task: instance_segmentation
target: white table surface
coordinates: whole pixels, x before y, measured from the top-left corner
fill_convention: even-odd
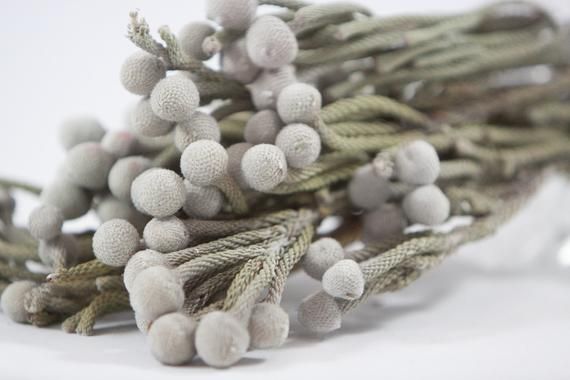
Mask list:
[[[126,313],[98,325],[97,336],[87,337],[65,334],[58,328],[41,329],[12,323],[0,314],[0,379],[125,379],[228,378],[237,379],[351,378],[406,379],[570,379],[568,344],[570,340],[570,269],[562,265],[557,251],[563,238],[570,230],[570,186],[560,178],[551,179],[525,210],[495,236],[466,247],[403,291],[374,298],[344,319],[342,330],[323,339],[307,337],[295,320],[295,305],[319,285],[300,274],[291,279],[284,301],[285,308],[291,311],[292,333],[286,345],[279,350],[250,352],[234,369],[213,370],[198,362],[191,367],[173,368],[161,366],[148,353],[144,337],[135,328],[130,315]],[[0,70],[2,122],[0,126],[0,174],[45,184],[63,157],[56,138],[57,125],[67,115],[85,112],[96,114],[111,130],[123,126],[125,108],[137,100],[119,86],[118,71],[122,60],[134,49],[124,36],[128,10],[139,8],[154,29],[168,23],[175,31],[186,22],[203,18],[203,1],[169,1],[131,0],[90,2],[25,0],[0,3],[0,45],[3,49]],[[449,1],[429,2],[402,0],[395,2],[362,1],[381,14],[435,10],[460,11],[481,1]],[[566,0],[541,1],[556,12],[557,17],[570,16],[570,7]],[[21,223],[34,204],[29,197],[23,197],[16,217]],[[93,220],[88,218],[73,224],[72,229],[89,225]]]

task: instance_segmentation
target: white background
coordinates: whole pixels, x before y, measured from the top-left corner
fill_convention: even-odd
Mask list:
[[[0,379],[83,379],[120,378],[125,379],[216,378],[220,377],[290,379],[294,376],[340,378],[367,376],[382,379],[448,379],[569,379],[568,346],[570,339],[570,271],[561,265],[557,252],[562,236],[570,231],[570,186],[559,179],[552,179],[530,206],[497,236],[468,247],[403,291],[374,299],[345,319],[343,329],[325,339],[307,338],[299,328],[294,316],[295,304],[319,284],[300,275],[292,280],[283,304],[292,312],[292,337],[282,350],[251,352],[238,366],[226,371],[211,370],[198,362],[193,367],[169,368],[158,365],[147,351],[143,337],[133,325],[128,314],[119,318],[122,327],[100,327],[98,337],[84,337],[64,334],[58,328],[41,329],[13,324],[0,314]],[[0,175],[46,184],[63,155],[57,141],[57,128],[63,117],[86,112],[95,115],[111,130],[124,127],[125,109],[137,100],[122,88],[117,73],[124,58],[135,49],[125,37],[129,11],[138,8],[154,30],[166,23],[176,32],[186,22],[205,18],[202,1],[127,0],[115,1],[1,1],[0,18]],[[359,0],[381,15],[405,12],[442,11],[457,12],[482,3],[478,1],[439,1],[401,0],[393,2]],[[551,0],[539,2],[555,12],[557,18],[570,18],[570,5],[567,0]],[[22,222],[33,203],[25,198],[17,219]]]

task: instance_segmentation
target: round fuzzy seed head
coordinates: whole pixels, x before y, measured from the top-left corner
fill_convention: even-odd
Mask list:
[[[280,118],[286,123],[312,123],[317,116],[321,108],[322,102],[322,98],[320,92],[314,87],[304,83],[294,83],[284,88],[279,95],[277,102],[277,108]]]
[[[274,144],[277,135],[281,129],[282,123],[275,111],[271,110],[262,110],[253,115],[246,124],[244,131],[244,138],[246,142],[253,144]]]
[[[163,136],[169,133],[173,127],[172,123],[157,116],[153,111],[151,105],[150,100],[145,98],[140,100],[131,112],[129,121],[131,129],[138,135],[148,137],[154,137]]]
[[[223,72],[231,78],[245,84],[251,83],[256,78],[261,69],[252,62],[247,53],[245,38],[241,38],[223,49],[221,56],[221,67]]]
[[[96,213],[99,219],[103,223],[115,219],[124,219],[133,225],[138,231],[142,231],[149,220],[149,217],[141,213],[129,202],[120,200],[111,195],[107,195],[98,202],[96,206]]]
[[[251,148],[253,145],[249,143],[241,142],[243,143],[237,143],[232,145],[227,148],[228,160],[228,172],[231,177],[238,183],[241,188],[246,188],[248,187],[246,182],[242,175],[241,164],[242,159],[247,150]]]
[[[298,310],[298,320],[304,327],[317,334],[325,334],[341,328],[342,314],[337,303],[333,297],[323,291],[319,291],[303,300]]]
[[[140,317],[149,321],[154,321],[159,317],[166,314],[176,312],[182,309],[184,301],[184,293],[182,284],[175,272],[170,269],[163,266],[153,266],[140,272],[136,277],[132,285],[130,293],[130,303],[134,310]]]
[[[396,175],[400,181],[412,185],[425,185],[434,183],[438,176],[440,171],[440,162],[435,148],[430,144],[422,140],[417,140],[406,145],[398,150],[394,159]]]
[[[256,14],[258,4],[258,0],[208,0],[206,3],[206,13],[208,19],[212,20],[226,29],[241,31],[248,29]]]
[[[298,45],[296,37],[292,31],[284,21],[274,16],[268,15],[258,17],[248,30],[246,36],[246,45],[248,54],[253,63],[260,67],[267,69],[273,69],[281,67],[291,63],[297,55],[298,51]]]
[[[334,297],[348,300],[352,300],[360,298],[364,291],[365,279],[358,263],[353,260],[345,259],[336,263],[324,273],[322,280],[323,289],[329,294]]]
[[[147,158],[140,156],[134,156],[130,157],[126,157],[118,160],[111,169],[108,178],[108,186],[112,194],[118,199],[129,203],[131,199],[131,186],[133,181],[142,173],[151,168],[151,161]]]
[[[65,120],[62,124],[59,131],[59,138],[62,145],[66,150],[68,150],[79,144],[86,142],[99,142],[105,134],[105,130],[99,121],[94,118],[86,116],[78,116]]]
[[[134,94],[145,96],[149,95],[157,83],[166,76],[166,68],[164,64],[159,58],[144,51],[138,51],[127,58],[121,67],[120,76],[120,80],[126,90]]]
[[[97,259],[107,265],[119,267],[125,266],[131,256],[139,250],[140,244],[140,238],[139,234],[134,226],[125,220],[119,219],[114,219],[101,224],[93,236],[93,251]]]
[[[91,204],[91,196],[86,191],[69,181],[60,179],[52,183],[43,189],[40,198],[43,204],[51,205],[59,209],[63,214],[66,220],[74,219],[84,215],[90,210]]]
[[[139,273],[148,268],[155,266],[163,266],[168,267],[168,261],[165,255],[159,252],[148,249],[135,253],[128,261],[124,269],[123,278],[126,289],[130,292],[135,279]]]
[[[282,129],[277,136],[275,144],[284,152],[288,165],[295,168],[303,168],[313,163],[318,159],[321,149],[321,140],[317,132],[312,128],[303,124],[292,124]]]
[[[218,188],[211,186],[202,187],[193,185],[187,180],[184,181],[186,189],[186,200],[184,204],[183,209],[188,216],[200,219],[210,219],[217,215],[221,211],[224,200],[222,193]]]
[[[276,146],[268,144],[259,144],[247,150],[242,159],[241,166],[242,173],[248,186],[255,190],[263,192],[268,191],[274,188],[279,184],[284,181],[287,175],[287,162],[284,153]]]
[[[412,224],[421,224],[431,226],[441,224],[449,217],[450,209],[450,202],[443,192],[436,185],[425,185],[414,190],[405,196],[402,205],[405,214]]]
[[[349,184],[348,189],[349,196],[351,201],[354,206],[367,210],[372,210],[379,207],[388,200],[390,193],[389,181],[386,178],[376,175],[372,166],[370,164],[357,169]]]
[[[198,355],[209,365],[213,367],[223,368],[228,367],[239,361],[241,357],[245,354],[249,346],[250,338],[247,331],[236,318],[226,312],[216,311],[207,314],[202,318],[197,328],[195,338],[195,343]]]
[[[158,168],[154,168],[141,173],[133,182],[131,188],[131,197],[134,205],[139,211],[151,216],[160,218],[174,215],[177,211],[181,209],[185,201],[185,189],[183,180],[176,172],[166,169]]]
[[[107,132],[101,142],[101,145],[103,149],[112,155],[117,158],[128,156],[132,154],[135,150],[137,146],[137,140],[135,136],[131,133],[127,131],[110,131],[112,132]]]
[[[183,152],[187,146],[196,141],[201,140],[211,140],[217,142],[219,142],[221,138],[221,133],[216,120],[209,115],[198,111],[188,120],[177,124],[174,137],[174,142],[179,151]]]
[[[209,24],[205,22],[192,22],[185,25],[180,31],[178,35],[178,39],[180,48],[183,53],[193,58],[200,60],[205,60],[211,57],[203,51],[202,45],[205,39],[215,33],[215,29]]]
[[[150,101],[153,112],[162,119],[175,122],[180,122],[190,119],[199,105],[200,101],[198,90],[193,82],[188,76],[182,75],[174,75],[163,79],[156,85],[151,94]]]
[[[0,305],[3,312],[5,314],[12,320],[19,323],[27,323],[29,315],[24,306],[24,298],[27,293],[37,286],[33,281],[16,281],[6,287],[1,296]]]
[[[368,212],[363,215],[363,240],[366,242],[376,242],[381,241],[387,238],[401,234],[406,226],[406,221],[401,207],[391,204],[384,204],[378,209]]]
[[[344,258],[344,250],[341,244],[336,240],[332,238],[321,238],[310,245],[302,260],[302,266],[305,272],[311,277],[320,281],[324,273],[333,265]]]
[[[81,251],[77,241],[74,236],[66,234],[62,234],[50,240],[40,240],[38,248],[38,255],[41,261],[46,265],[51,267],[62,264],[64,267],[68,267],[72,266],[91,258],[91,256]]]
[[[30,214],[28,223],[30,234],[36,239],[48,240],[56,237],[61,233],[64,220],[63,213],[57,208],[52,205],[40,205]]]
[[[254,306],[249,322],[248,329],[251,340],[250,347],[261,349],[278,347],[283,345],[289,334],[289,316],[280,306],[272,303],[259,303]]]
[[[250,91],[253,103],[258,110],[266,109],[275,107],[278,97],[283,89],[289,85],[296,82],[294,66],[289,65],[273,70],[264,70],[252,83],[247,86]]]
[[[87,142],[77,145],[68,152],[65,162],[65,166],[68,180],[81,187],[92,190],[99,190],[106,187],[109,172],[114,162],[114,157],[109,153],[103,149],[100,143]]]
[[[183,221],[174,216],[161,219],[154,218],[148,223],[144,229],[143,238],[148,248],[160,252],[167,253],[177,251],[186,248],[190,241],[190,234]]]
[[[222,177],[227,173],[228,156],[226,151],[222,145],[214,141],[208,140],[200,140],[190,144],[183,152],[181,158],[181,169],[182,173],[186,179],[193,184],[199,186],[209,186]]]
[[[197,326],[197,322],[187,315],[180,313],[172,313],[161,316],[153,322],[148,333],[148,339],[152,355],[160,362],[167,365],[182,365],[190,362],[197,352],[194,345],[194,337]]]

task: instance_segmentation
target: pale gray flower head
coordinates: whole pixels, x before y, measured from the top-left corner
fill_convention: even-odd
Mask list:
[[[227,153],[223,146],[214,141],[208,140],[199,140],[188,145],[182,154],[180,162],[182,174],[191,183],[198,186],[208,186],[212,185],[218,180],[222,178],[227,173],[228,157]]]
[[[195,343],[198,355],[209,365],[213,367],[223,368],[228,367],[236,363],[247,351],[250,342],[250,338],[247,329],[234,317],[228,313],[220,311],[215,311],[205,315],[201,320],[196,331],[195,339]]]
[[[173,215],[182,208],[186,198],[183,180],[178,174],[171,170],[159,168],[154,168],[146,171],[141,174],[132,182],[131,191],[131,196],[134,206],[141,212],[154,217],[165,217]]]
[[[133,94],[145,96],[149,95],[157,83],[166,76],[166,68],[161,59],[153,55],[143,51],[137,51],[128,57],[122,65],[120,73],[120,78],[121,82],[126,89]]]
[[[243,176],[248,186],[255,190],[263,192],[271,190],[284,181],[287,175],[287,163],[285,155],[279,148],[274,145],[266,144],[259,144],[248,149],[244,155],[241,162],[241,168]]]
[[[257,0],[207,0],[206,5],[206,12],[208,19],[212,20],[223,27],[230,30],[241,31],[247,30],[254,18],[257,10],[258,2]]]
[[[135,254],[140,249],[140,236],[136,228],[130,223],[125,220],[119,219],[113,219],[100,225],[93,237],[93,250],[95,257],[105,264],[120,267],[125,266],[131,256]]]
[[[287,160],[288,166],[295,168],[304,168],[317,160],[321,151],[321,140],[319,134],[312,128],[304,124],[291,124],[282,129],[277,136],[275,143],[284,153]]]
[[[200,98],[197,87],[191,79],[187,75],[177,74],[162,79],[154,88],[150,96],[150,102],[152,110],[159,118],[174,122],[181,122],[190,119],[198,107],[200,102]]]
[[[403,209],[406,216],[412,224],[421,224],[431,226],[440,224],[446,221],[450,213],[450,204],[449,200],[439,187],[432,185],[425,185],[418,188],[407,194],[402,203]]]
[[[264,15],[257,18],[248,30],[246,36],[246,46],[248,54],[252,62],[258,66],[267,69],[275,69],[292,63],[297,55],[298,49],[298,45],[297,40],[293,32],[285,22],[277,17],[269,15]]]

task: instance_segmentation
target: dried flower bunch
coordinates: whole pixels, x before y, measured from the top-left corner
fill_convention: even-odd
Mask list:
[[[568,174],[570,164],[570,34],[538,6],[524,2],[500,3],[459,15],[422,15],[381,18],[355,3],[311,4],[293,0],[207,0],[207,22],[191,22],[176,35],[163,26],[156,40],[145,20],[132,12],[127,36],[141,50],[128,57],[119,72],[122,85],[140,98],[124,131],[108,131],[93,117],[70,118],[61,127],[61,142],[68,155],[51,183],[41,190],[23,183],[0,181],[0,279],[2,311],[14,321],[42,326],[62,322],[64,331],[90,335],[98,318],[107,313],[133,308],[138,328],[147,335],[151,353],[163,364],[188,364],[196,355],[213,367],[231,367],[250,349],[279,347],[288,339],[290,317],[279,305],[289,273],[298,269],[322,283],[322,290],[306,298],[297,309],[298,320],[311,332],[322,334],[341,328],[343,316],[372,295],[404,288],[463,244],[492,234],[533,193],[548,170]],[[39,194],[39,206],[30,214],[28,229],[12,225],[15,204],[10,189],[23,189]],[[84,215],[93,210],[102,222],[96,230],[74,235],[64,232],[65,222]],[[446,230],[437,227],[456,216],[469,216],[469,223]],[[318,228],[325,219],[336,219],[339,225],[324,232]],[[42,262],[50,275],[29,269],[29,261]],[[212,69],[205,61],[219,57],[221,70]]]

